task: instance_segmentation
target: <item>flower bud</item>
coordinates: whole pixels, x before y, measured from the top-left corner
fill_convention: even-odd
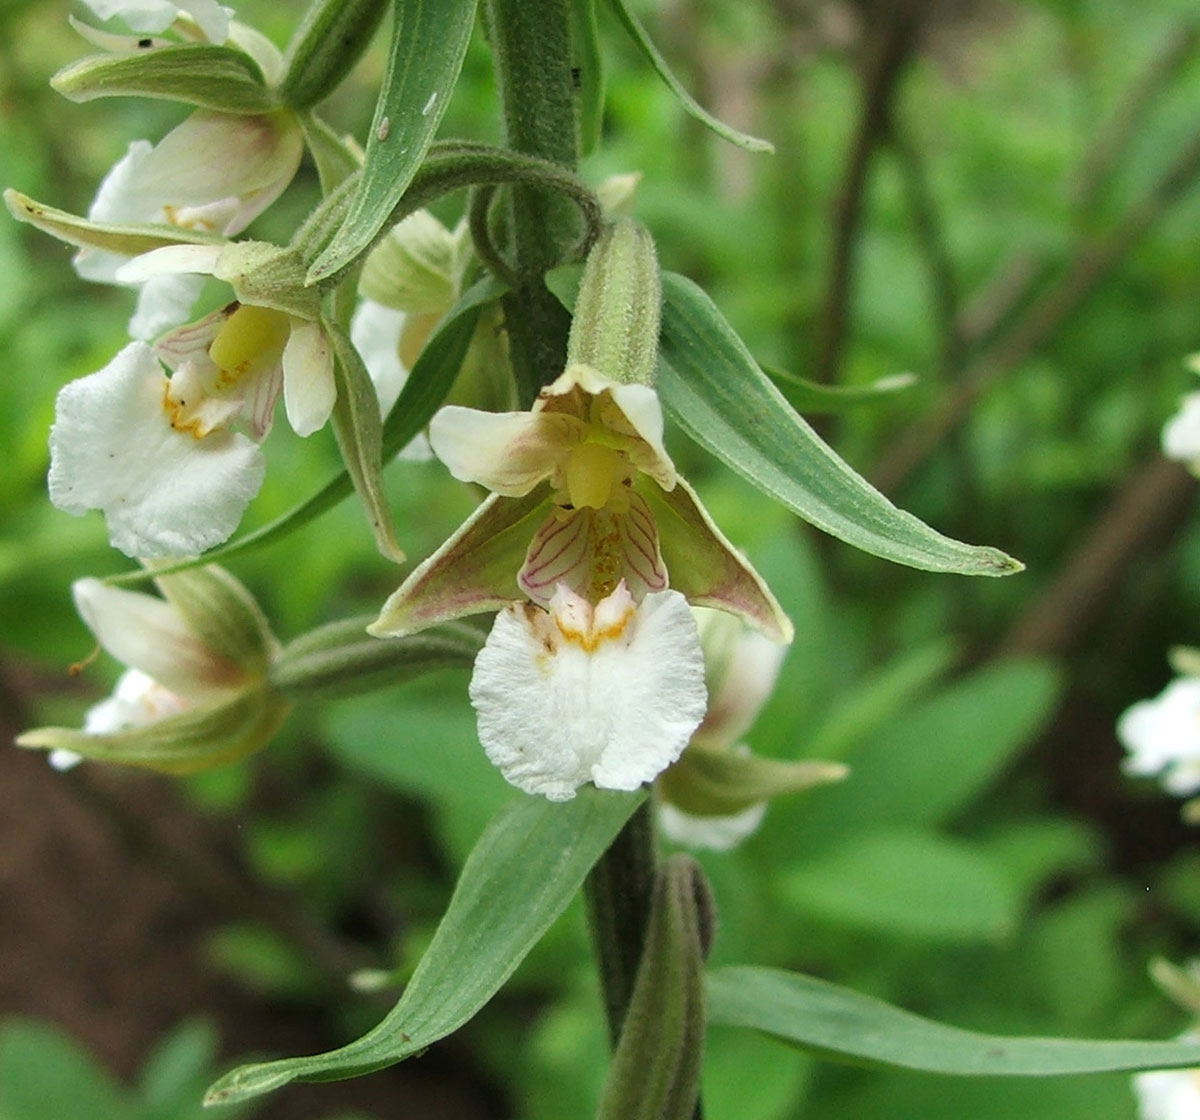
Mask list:
[[[576,304],[568,345],[568,367],[577,364],[588,365],[621,384],[653,384],[656,369],[661,305],[661,282],[654,242],[647,231],[629,218],[619,218],[602,232],[587,260]]]
[[[312,6],[289,46],[285,62],[287,68],[279,91],[285,101],[297,108],[309,108],[331,94],[362,55],[379,23],[386,5],[385,0],[323,0]]]

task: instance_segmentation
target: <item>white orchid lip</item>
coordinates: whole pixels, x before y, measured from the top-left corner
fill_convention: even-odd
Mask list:
[[[639,605],[623,585],[594,606],[562,585],[555,593],[550,611],[528,604],[515,604],[500,613],[476,663],[469,694],[479,716],[479,732],[485,751],[511,784],[553,800],[567,800],[588,780],[603,789],[633,790],[648,782],[678,757],[703,716],[706,701],[702,659],[694,620],[683,596],[671,591],[648,595]]]

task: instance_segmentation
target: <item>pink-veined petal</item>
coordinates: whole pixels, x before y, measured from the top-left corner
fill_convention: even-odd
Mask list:
[[[292,317],[290,332],[282,354],[283,390],[286,414],[293,429],[299,436],[307,436],[320,429],[328,421],[337,397],[332,347],[319,323]]]
[[[570,799],[581,784],[591,781],[601,788],[632,790],[649,781],[679,756],[703,715],[706,702],[702,659],[694,621],[684,598],[672,591],[650,595],[635,609],[624,587],[613,594],[626,597],[620,624],[578,635],[578,622],[531,605],[512,605],[500,613],[476,662],[470,689],[484,749],[509,782],[528,792],[559,800]]]
[[[244,676],[237,666],[216,654],[202,642],[172,605],[155,596],[106,585],[97,579],[76,580],[72,590],[77,610],[102,647],[125,665],[140,670],[172,693],[191,699],[199,699],[236,687]]]
[[[225,540],[233,532],[246,505],[261,486],[266,462],[255,444],[243,436],[223,431],[201,439],[172,428],[164,407],[166,379],[149,346],[135,342],[124,348],[103,370],[64,386],[56,401],[56,420],[51,432],[50,498],[56,506],[77,516],[96,508],[105,513],[112,545],[133,557],[185,556],[197,554]]]
[[[454,477],[462,481],[479,483],[495,493],[510,497],[523,496],[555,473],[574,442],[581,438],[586,426],[577,418],[561,414],[519,412],[491,413],[458,406],[446,406],[435,415],[430,425],[430,441],[434,451]]]

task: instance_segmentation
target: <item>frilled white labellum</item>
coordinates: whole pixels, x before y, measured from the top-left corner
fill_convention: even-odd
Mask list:
[[[185,556],[199,553],[227,539],[262,482],[266,463],[255,442],[229,431],[214,432],[203,440],[171,426],[167,379],[149,346],[136,342],[128,345],[102,370],[66,385],[57,396],[55,421],[50,434],[49,493],[54,505],[77,516],[95,508],[104,512],[112,545],[132,557]]]
[[[1138,702],[1124,712],[1117,723],[1117,733],[1129,753],[1124,764],[1125,772],[1137,775],[1161,775],[1164,788],[1174,795],[1187,796],[1200,791],[1200,679],[1187,677],[1175,679],[1157,698]]]
[[[706,704],[703,663],[695,622],[683,595],[669,591],[650,594],[637,606],[623,584],[595,606],[561,586],[547,611],[532,604],[515,604],[501,611],[476,662],[470,689],[484,749],[509,782],[528,792],[556,800],[568,800],[588,780],[603,789],[632,790],[651,780],[680,755],[704,715]]]

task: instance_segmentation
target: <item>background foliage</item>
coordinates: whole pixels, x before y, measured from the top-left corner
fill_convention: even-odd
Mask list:
[[[640,169],[639,216],[657,236],[663,265],[703,283],[768,368],[843,387],[913,371],[913,387],[815,419],[827,439],[895,499],[944,532],[1020,556],[1029,571],[1010,580],[960,580],[897,568],[817,536],[677,437],[671,449],[728,535],[751,555],[795,621],[797,634],[776,693],[748,738],[763,755],[845,759],[853,779],[771,808],[763,830],[735,853],[704,857],[723,919],[713,961],[800,967],[956,1025],[1007,1033],[1164,1037],[1184,1024],[1145,978],[1150,956],[1194,953],[1200,921],[1200,850],[1165,796],[1121,778],[1112,724],[1122,708],[1166,683],[1165,649],[1200,632],[1200,535],[1189,477],[1157,455],[1158,430],[1190,383],[1182,358],[1199,347],[1200,43],[1192,5],[1175,0],[1037,0],[905,5],[786,0],[750,5],[697,0],[640,6],[672,62],[702,103],[778,146],[773,158],[724,146],[687,119],[605,12],[609,110],[589,179]],[[512,794],[479,751],[462,675],[450,675],[294,716],[270,751],[238,769],[188,782],[181,812],[204,817],[218,888],[177,860],[172,880],[205,916],[182,950],[252,991],[259,1010],[319,1022],[312,1050],[341,1041],[376,1018],[378,1005],[340,982],[352,967],[385,968],[384,986],[402,980],[427,942],[460,864],[491,813]],[[100,367],[125,340],[126,294],[80,284],[62,247],[6,220],[0,226],[0,348],[8,368],[0,480],[0,679],[15,725],[74,721],[116,671],[101,663],[71,683],[64,671],[89,645],[66,592],[71,579],[118,570],[98,516],[73,521],[45,501],[46,431],[59,385]],[[1132,1117],[1132,1100],[1121,1076],[997,1083],[823,1066],[766,1040],[713,1030],[704,1093],[711,1118]],[[604,1032],[580,914],[573,907],[523,965],[509,989],[445,1051],[470,1097],[458,1114],[552,1118],[589,1114],[603,1075]],[[57,1],[11,0],[0,11],[0,160],[6,184],[79,213],[130,138],[161,135],[184,114],[171,106],[106,101],[70,107],[47,88],[46,77],[82,51]],[[56,962],[4,983],[12,1008],[57,1022],[0,1027],[0,1098],[15,1120],[57,1114],[20,1086],[35,1062],[90,1116],[185,1116],[153,1104],[212,1073],[214,1042],[196,1023],[146,1053],[114,1051],[64,999],[48,1002]],[[397,581],[348,502],[287,541],[235,564],[285,639],[332,617],[375,610]],[[466,515],[474,498],[435,464],[399,463],[386,474],[398,528],[410,557],[424,557]],[[337,467],[330,437],[272,441],[267,482],[246,524],[262,524],[320,486]],[[21,788],[60,786],[123,829],[146,803],[177,796],[166,784],[84,770],[63,777],[42,769]],[[492,140],[498,132],[486,50],[474,42],[442,134]],[[330,118],[363,136],[383,63],[377,49],[338,94]],[[251,233],[284,236],[318,193],[309,169]],[[238,9],[282,45],[301,8],[257,1]],[[148,1061],[140,1088],[120,1089],[59,1032],[78,1035],[124,1074]],[[27,880],[55,874],[33,858],[6,866],[0,888],[40,904]],[[139,843],[144,854],[172,842],[152,821]],[[138,975],[137,957],[110,963]]]

